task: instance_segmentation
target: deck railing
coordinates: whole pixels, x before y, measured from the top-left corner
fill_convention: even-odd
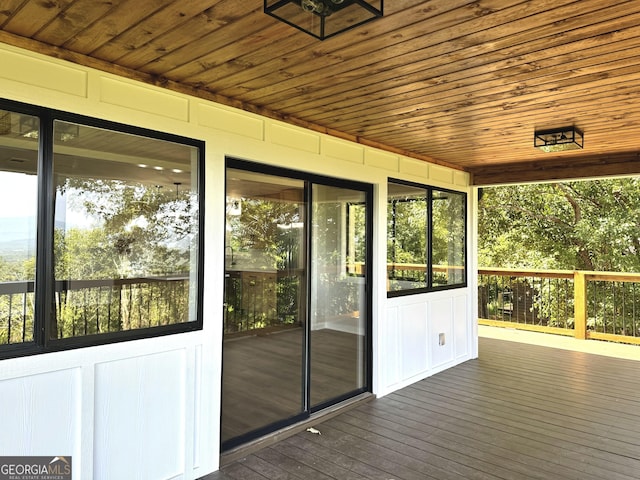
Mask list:
[[[502,268],[481,268],[478,272],[478,317],[481,324],[499,326],[572,336],[583,339],[596,339],[619,342],[640,344],[640,274],[559,270],[508,269]],[[424,281],[425,265],[393,263],[386,268],[394,278],[409,279],[417,278]]]
[[[597,339],[618,342],[640,344],[640,274],[579,271],[526,270],[491,268],[481,268],[478,272],[478,317],[481,324],[503,326],[573,336],[582,339]]]
[[[594,339],[640,344],[640,274],[578,271],[524,270],[493,268],[481,268],[478,272],[478,315],[480,323]],[[56,283],[55,297],[58,338],[134,329],[187,321],[188,309],[188,279],[171,277],[153,278],[87,280]],[[225,315],[225,333],[237,333],[258,328],[291,326],[297,323],[301,307],[297,299],[300,277],[295,274],[264,279],[259,294],[251,292],[257,284],[234,276],[227,276],[227,289],[232,293]],[[33,341],[34,281],[0,282],[0,345]],[[402,264],[394,264],[393,269],[397,272],[402,269]],[[415,265],[408,265],[409,275],[416,270]]]
[[[304,277],[301,272],[295,270],[283,272],[253,272],[237,271],[225,272],[224,335],[240,335],[253,334],[258,331],[262,332],[292,328],[300,325],[303,317],[301,310],[304,306],[301,302],[300,297]]]
[[[55,307],[55,320],[54,325],[56,338],[65,338],[137,329],[184,322],[188,321],[189,309],[189,279],[185,277],[162,277],[92,280],[56,281],[54,297]],[[34,281],[15,281],[13,282],[0,282],[0,344],[15,344],[33,341],[34,302]]]

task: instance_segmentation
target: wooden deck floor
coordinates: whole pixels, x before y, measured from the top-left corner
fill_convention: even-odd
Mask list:
[[[366,403],[314,426],[321,434],[302,432],[223,467],[221,471],[206,477],[207,480],[331,480],[381,480],[530,479],[617,480],[640,479],[640,362],[487,338],[480,338],[480,359],[467,362],[388,396]]]

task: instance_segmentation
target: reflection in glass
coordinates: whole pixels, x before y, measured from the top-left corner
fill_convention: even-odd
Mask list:
[[[39,118],[0,109],[0,345],[25,343],[34,341],[34,288],[36,257],[37,176],[38,141],[36,136],[25,135],[20,128],[21,123],[28,122],[37,133],[39,126]]]
[[[365,341],[367,312],[366,291],[366,263],[367,237],[366,196],[365,192],[313,184],[311,267],[313,273],[311,285],[310,336],[310,361],[311,369],[310,388],[311,408],[366,388],[366,345]]]
[[[433,190],[432,197],[432,251],[433,265],[432,282],[433,286],[465,284],[465,222],[466,216],[465,211],[466,197],[464,193],[445,191]]]
[[[198,241],[198,152],[196,147],[61,121],[54,121],[55,228],[54,235],[55,300],[56,316],[51,338],[64,338],[146,328],[196,320],[196,305]]]
[[[304,386],[305,266],[306,262],[304,181],[227,169],[227,184],[225,262],[225,292],[222,414],[222,443],[300,414],[304,411]]]
[[[388,187],[387,220],[387,259],[388,291],[396,291],[426,288],[427,284],[427,195],[427,189],[413,186],[389,182]]]

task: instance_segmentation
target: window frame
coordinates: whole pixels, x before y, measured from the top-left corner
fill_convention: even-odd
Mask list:
[[[204,251],[205,187],[205,141],[145,128],[0,98],[0,110],[37,117],[41,120],[38,138],[37,183],[36,245],[36,261],[34,287],[34,333],[32,342],[0,345],[0,360],[5,359],[108,344],[202,330],[203,324]],[[50,337],[55,311],[54,228],[54,219],[56,194],[54,184],[54,121],[62,121],[151,139],[171,142],[195,148],[197,152],[198,224],[196,289],[195,296],[197,302],[194,320],[180,323],[58,339]]]
[[[466,192],[423,184],[389,177],[386,185],[393,184],[425,190],[426,212],[426,232],[425,230],[426,250],[425,287],[411,288],[399,290],[390,290],[387,286],[387,298],[393,298],[439,291],[463,288],[468,287],[468,259],[467,252],[468,230],[468,196]],[[464,260],[464,270],[463,281],[459,283],[443,285],[434,285],[433,277],[433,206],[434,192],[442,192],[460,195],[463,200],[464,240],[462,244],[463,249],[462,256]],[[390,281],[388,269],[388,259],[385,263],[385,276],[388,286]],[[386,210],[385,218],[388,218],[388,213],[390,198],[387,189]],[[388,246],[389,231],[387,229],[386,241]],[[387,245],[387,259],[388,257],[388,247]]]

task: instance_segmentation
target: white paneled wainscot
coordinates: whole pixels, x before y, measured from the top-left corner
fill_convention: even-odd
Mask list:
[[[387,300],[386,317],[380,328],[382,338],[381,347],[385,352],[380,354],[385,360],[381,364],[381,385],[378,395],[384,395],[441,371],[471,357],[472,343],[469,336],[471,327],[468,317],[468,288],[391,298]]]

